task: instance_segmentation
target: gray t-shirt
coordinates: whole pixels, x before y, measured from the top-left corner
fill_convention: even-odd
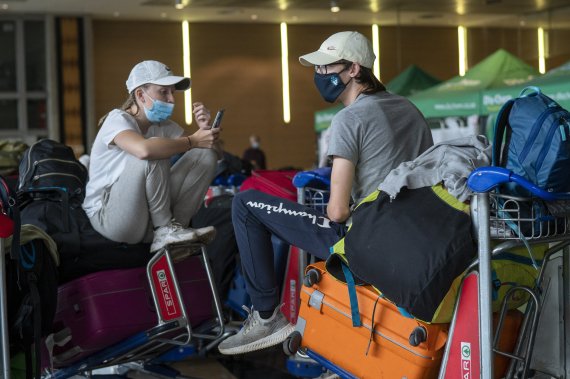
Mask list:
[[[352,191],[353,200],[357,203],[376,189],[392,169],[396,168],[400,163],[412,160],[433,145],[431,133],[423,116],[415,106],[405,98],[386,91],[382,91],[371,95],[360,94],[354,102],[337,113],[334,117],[331,124],[331,133],[328,151],[328,156],[337,156],[350,160],[355,166],[355,175]]]

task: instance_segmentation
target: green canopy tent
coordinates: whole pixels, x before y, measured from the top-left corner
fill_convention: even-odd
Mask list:
[[[486,117],[480,117],[486,115],[483,109],[483,94],[486,89],[513,86],[527,81],[540,74],[536,69],[501,48],[467,71],[463,77],[458,76],[408,98],[416,105],[428,120],[435,143],[454,138],[481,133],[485,129]]]
[[[426,118],[440,117],[483,115],[482,98],[483,91],[487,89],[520,84],[531,79],[539,74],[537,70],[503,49],[499,49],[466,72],[463,77],[457,76],[424,91],[417,93],[409,98],[422,112]]]
[[[325,130],[330,126],[332,119],[336,113],[342,109],[343,105],[340,103],[336,105],[322,110],[320,110],[315,112],[314,117],[314,128],[316,132],[321,132]]]
[[[495,88],[483,92],[483,114],[492,114],[498,112],[503,104],[510,99],[519,96],[522,90],[528,86],[534,86],[539,88],[542,92],[556,101],[564,108],[570,109],[570,61],[560,66],[551,70],[544,75],[533,79],[520,85],[512,87],[507,87]]]
[[[315,112],[314,117],[314,128],[317,134],[317,163],[318,167],[324,167],[327,163],[326,151],[328,150],[329,130],[333,116],[344,107],[342,103],[337,104],[337,105],[321,110]]]
[[[417,66],[413,64],[409,66],[397,76],[389,82],[386,86],[389,91],[406,97],[414,94],[422,90],[435,86],[442,81],[432,76]]]

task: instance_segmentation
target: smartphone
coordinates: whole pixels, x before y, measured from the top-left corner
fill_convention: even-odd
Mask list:
[[[216,114],[216,115],[212,124],[212,129],[215,128],[219,128],[225,111],[225,109],[220,109]]]

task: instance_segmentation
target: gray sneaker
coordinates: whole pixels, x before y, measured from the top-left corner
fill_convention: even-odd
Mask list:
[[[236,334],[229,337],[219,344],[218,348],[221,353],[229,355],[246,353],[262,349],[282,343],[295,329],[294,325],[290,324],[283,314],[280,311],[280,305],[276,308],[272,316],[268,319],[262,319],[258,312],[243,306],[248,312],[248,316],[243,325],[242,329]]]
[[[215,236],[215,228],[212,226],[196,229],[189,228],[185,228],[173,219],[168,225],[160,227],[154,232],[154,236],[150,251],[151,252],[155,252],[165,247],[166,245],[183,243],[188,242],[194,242],[207,244],[212,241]]]

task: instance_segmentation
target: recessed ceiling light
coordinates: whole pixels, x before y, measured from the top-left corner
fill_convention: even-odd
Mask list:
[[[340,11],[340,7],[337,5],[336,1],[331,1],[330,6],[330,11],[333,13],[338,13]]]
[[[116,11],[114,12],[113,13],[114,18],[115,17],[119,17],[120,16],[120,12]]]
[[[256,20],[258,19],[258,15],[257,14],[253,14],[250,16],[251,20]]]
[[[167,13],[163,12],[162,11],[161,16],[162,18],[166,18],[167,17]]]
[[[5,10],[9,8],[9,5],[7,4],[2,4],[1,7],[4,11]]]

